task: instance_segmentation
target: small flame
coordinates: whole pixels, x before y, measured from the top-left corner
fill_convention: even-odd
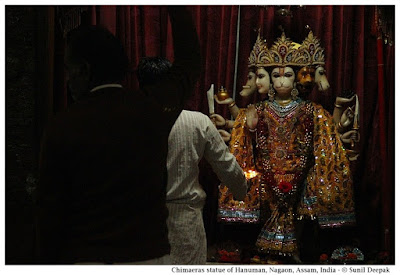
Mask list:
[[[247,170],[249,171],[244,171],[245,176],[247,180],[251,179],[257,176],[258,174],[258,172],[253,170]]]

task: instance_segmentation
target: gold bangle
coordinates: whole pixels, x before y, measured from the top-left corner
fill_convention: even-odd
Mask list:
[[[334,106],[338,108],[342,108],[343,106],[335,103]]]
[[[234,100],[231,104],[230,103],[228,107],[231,108],[236,105],[235,101]]]

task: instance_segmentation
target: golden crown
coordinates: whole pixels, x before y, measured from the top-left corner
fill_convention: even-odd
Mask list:
[[[251,53],[250,54],[248,66],[251,67],[274,67],[278,66],[282,67],[289,66],[296,66],[325,65],[323,50],[320,46],[319,40],[315,37],[311,31],[301,45],[290,40],[290,38],[287,38],[284,32],[282,34],[268,50],[266,42],[261,38],[259,33],[255,44]]]
[[[303,41],[302,46],[303,49],[306,54],[309,61],[309,65],[314,65],[316,66],[321,65],[325,65],[324,50],[320,45],[320,40],[316,37],[314,36],[312,31],[310,31],[306,39]]]
[[[268,52],[268,49],[266,41],[263,40],[260,36],[260,32],[259,30],[258,35],[256,41],[250,54],[248,65],[250,67],[257,66],[264,54]]]

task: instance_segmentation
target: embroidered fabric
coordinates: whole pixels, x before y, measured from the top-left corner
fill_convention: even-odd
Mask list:
[[[255,105],[259,118],[254,147],[245,123],[245,110],[241,110],[235,122],[230,145],[231,151],[237,159],[243,170],[249,169],[258,171],[259,175],[252,180],[252,185],[244,202],[236,202],[229,194],[229,189],[220,189],[219,206],[219,220],[229,222],[259,222],[262,215],[261,205],[269,205],[272,213],[261,231],[256,244],[261,252],[291,255],[297,252],[296,237],[294,227],[295,220],[305,217],[317,218],[321,227],[337,227],[355,223],[352,180],[350,172],[349,163],[330,114],[317,104],[299,99],[284,106],[278,106],[278,103],[266,101]]]

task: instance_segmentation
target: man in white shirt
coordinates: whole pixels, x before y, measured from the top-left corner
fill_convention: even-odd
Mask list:
[[[203,222],[202,213],[206,195],[198,180],[199,172],[199,162],[203,157],[207,160],[222,183],[228,186],[233,195],[239,200],[244,199],[247,189],[246,179],[241,168],[222,139],[216,128],[208,117],[202,113],[183,110],[177,120],[169,134],[167,165],[168,174],[167,197],[167,204],[169,215],[167,222],[169,233],[169,240],[171,247],[171,264],[193,264],[200,265],[206,263],[207,247],[206,236]],[[169,67],[169,61],[158,57],[141,59],[138,69],[138,78],[141,86],[148,81],[156,81]]]

